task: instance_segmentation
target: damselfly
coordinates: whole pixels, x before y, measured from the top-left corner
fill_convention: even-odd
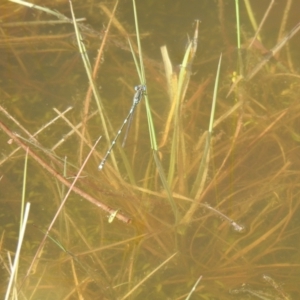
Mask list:
[[[146,86],[144,85],[137,85],[139,86],[135,86],[135,93],[133,98],[133,102],[129,112],[122,125],[116,135],[105,155],[102,160],[98,168],[100,170],[102,170],[108,157],[112,150],[123,129],[127,122],[128,122],[130,126],[130,123],[136,107],[141,100],[146,90]],[[127,131],[126,133],[125,137],[126,139]],[[123,142],[123,144],[122,147],[124,144]]]

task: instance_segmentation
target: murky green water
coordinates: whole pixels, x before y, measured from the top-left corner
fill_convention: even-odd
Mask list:
[[[89,84],[77,45],[72,24],[36,24],[37,21],[57,20],[54,16],[13,3],[1,4],[2,18],[0,37],[1,65],[0,73],[1,117],[2,129],[0,133],[1,145],[0,188],[1,276],[1,295],[5,294],[9,277],[7,253],[15,254],[18,237],[26,145],[30,148],[25,199],[32,205],[22,248],[18,273],[19,299],[186,299],[197,279],[203,276],[190,299],[299,299],[298,279],[300,275],[299,236],[299,112],[299,32],[250,81],[241,80],[228,97],[234,71],[238,72],[236,44],[236,25],[234,1],[174,1],[136,1],[147,83],[147,89],[158,145],[158,154],[174,201],[173,210],[151,151],[147,118],[144,100],[138,105],[125,147],[115,146],[114,157],[109,156],[103,171],[98,171],[98,165],[109,146],[95,99],[86,100]],[[120,1],[114,22],[110,28],[95,83],[100,95],[111,141],[120,127],[132,104],[134,89],[140,82],[128,44],[127,36],[136,44],[132,1]],[[243,69],[246,76],[299,21],[299,4],[294,1],[289,9],[283,1],[274,5],[261,30],[260,39],[251,50],[242,45]],[[93,67],[109,19],[106,12],[112,12],[114,1],[73,1],[76,18],[86,18],[82,40]],[[160,47],[166,44],[174,72],[172,89],[176,90],[177,79],[188,42],[193,37],[196,19],[200,19],[197,54],[194,59],[188,88],[179,108],[178,123],[174,123],[172,108]],[[210,156],[203,177],[198,176],[205,145],[205,132],[208,128],[217,65],[221,51],[223,55],[215,116],[216,123],[211,137]],[[24,279],[44,235],[85,158],[98,136],[102,137],[57,219],[29,275]],[[254,36],[254,31],[243,1],[240,6],[242,44]],[[35,2],[71,17],[68,1]],[[251,1],[253,12],[258,25],[268,7],[270,1]],[[131,221],[129,225],[116,219],[108,223],[109,214],[95,205],[96,200]],[[246,229],[242,234],[233,229],[243,225]],[[178,223],[174,225],[174,206],[178,214]],[[22,141],[24,148],[16,151],[18,141]],[[174,171],[172,175],[172,153],[175,153]],[[86,128],[82,129],[86,113],[88,117]],[[64,176],[64,158],[68,164]],[[58,115],[72,107],[63,117]],[[29,136],[42,129],[34,138]]]

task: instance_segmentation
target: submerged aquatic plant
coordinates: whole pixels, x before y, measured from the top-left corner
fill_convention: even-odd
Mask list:
[[[76,2],[53,8],[55,4],[45,3],[41,6],[14,0],[15,3],[1,4],[4,12],[0,41],[8,58],[17,62],[15,67],[4,61],[3,66],[10,79],[2,75],[4,104],[0,106],[2,117],[0,121],[2,146],[1,203],[4,213],[0,225],[2,229],[0,259],[7,274],[1,276],[13,290],[1,287],[1,292],[12,299],[141,299],[231,299],[255,297],[299,299],[298,281],[299,275],[298,222],[299,108],[298,99],[300,84],[295,65],[294,41],[300,26],[286,23],[290,8],[287,2],[277,38],[266,38],[263,34],[274,3],[270,2],[258,27],[249,1],[245,8],[254,28],[249,43],[243,42],[248,40],[247,17],[243,7],[239,13],[238,56],[233,53],[230,38],[236,28],[228,18],[225,4],[220,0],[217,12],[222,30],[219,36],[219,25],[213,24],[209,27],[198,19],[193,22],[192,36],[182,57],[178,70],[174,66],[175,49],[165,46],[161,47],[163,64],[149,57],[147,46],[155,44],[156,38],[144,32],[142,22],[152,4],[134,4],[130,11],[135,21],[136,42],[129,25],[121,19],[129,8],[117,1],[112,4],[87,4],[81,10],[91,17],[96,6],[108,18],[107,25],[101,34],[81,21]],[[143,98],[135,109],[135,114],[125,148],[115,139],[115,148],[110,148],[119,127],[131,107],[134,86],[143,87]],[[19,218],[19,192],[22,188],[22,173],[27,174],[25,200],[32,204],[22,247],[15,251],[17,227],[27,222]],[[25,150],[29,154],[28,171],[23,173],[19,164]],[[98,167],[108,150],[110,157],[100,172]],[[15,265],[11,262],[13,251],[21,254]],[[10,21],[27,15],[28,19],[21,24]],[[267,44],[270,50],[262,54],[253,47],[266,48]],[[31,111],[38,106],[40,110],[38,119]],[[64,101],[71,99],[75,101],[70,108]],[[44,26],[50,25],[52,29],[46,35]],[[41,69],[39,81],[33,74]],[[47,20],[48,25],[41,25],[40,20]],[[101,134],[100,144],[94,146]],[[12,271],[18,268],[17,277]],[[36,11],[41,12],[37,21]],[[43,102],[49,101],[43,110]]]

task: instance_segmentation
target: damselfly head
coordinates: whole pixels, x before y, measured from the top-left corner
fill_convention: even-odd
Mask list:
[[[144,85],[137,85],[136,87],[135,85],[135,89],[134,87],[135,91],[141,91],[145,92],[146,90],[146,86]]]

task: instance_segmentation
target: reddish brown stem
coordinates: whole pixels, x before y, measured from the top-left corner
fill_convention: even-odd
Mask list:
[[[10,138],[14,140],[15,143],[26,151],[27,151],[28,148],[28,154],[44,168],[52,175],[56,178],[62,183],[69,188],[71,187],[71,183],[67,180],[55,170],[51,167],[21,141],[0,121],[0,127]],[[98,201],[94,198],[80,189],[79,187],[73,186],[72,190],[74,192],[90,202],[100,208],[106,212],[110,214],[114,213],[116,210]],[[131,223],[131,219],[125,216],[120,213],[117,213],[115,217],[116,218],[126,223]]]

